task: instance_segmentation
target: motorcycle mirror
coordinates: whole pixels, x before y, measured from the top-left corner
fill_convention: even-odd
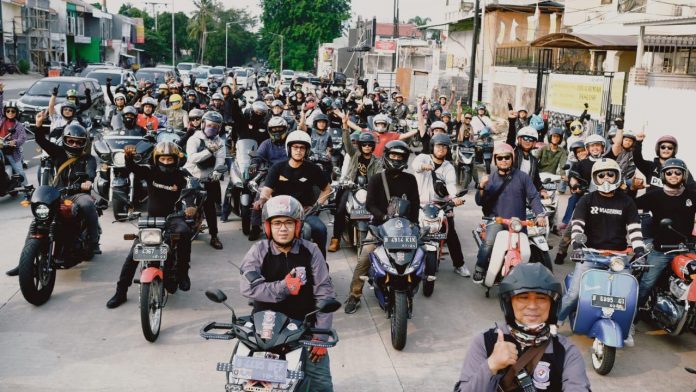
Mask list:
[[[672,220],[668,218],[665,218],[660,221],[660,227],[664,229],[668,228],[672,225],[673,221]]]
[[[588,238],[587,237],[585,234],[580,234],[576,236],[575,237],[573,241],[574,242],[584,245],[585,244],[586,244]]]
[[[317,306],[317,310],[319,310],[319,312],[326,313],[332,313],[336,311],[341,307],[341,303],[338,301],[334,299],[324,299],[326,300],[322,300],[318,301]]]
[[[207,298],[212,301],[218,303],[222,303],[227,300],[227,296],[220,290],[219,289],[215,289],[213,290],[207,290],[205,293]]]

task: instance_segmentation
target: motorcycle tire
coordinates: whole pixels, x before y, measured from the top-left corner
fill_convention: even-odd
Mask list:
[[[245,236],[247,236],[250,234],[251,224],[251,209],[247,206],[241,206],[240,208],[240,212],[242,224],[242,231]]]
[[[36,306],[40,306],[49,300],[55,285],[56,275],[56,269],[49,270],[47,248],[42,239],[28,238],[21,253],[19,264],[19,279],[20,289],[25,299],[30,303]]]
[[[4,76],[6,71],[5,70],[4,68],[0,68],[0,76]]]
[[[119,192],[112,192],[113,200],[111,200],[114,219],[121,219],[126,216],[127,216],[129,207],[128,206],[128,202],[126,194]]]
[[[140,311],[142,331],[146,340],[150,342],[156,342],[160,331],[163,305],[164,298],[163,283],[160,278],[154,278],[150,283],[141,283],[140,288]]]
[[[408,297],[406,292],[396,291],[394,294],[394,303],[393,308],[394,310],[391,316],[391,338],[392,346],[397,350],[401,350],[405,347],[407,338],[408,305]]]
[[[616,348],[614,347],[607,346],[601,343],[598,343],[603,346],[603,352],[601,357],[597,355],[593,348],[591,354],[592,364],[593,368],[597,374],[602,375],[606,375],[612,370],[615,360],[616,352]]]
[[[425,261],[425,275],[428,276],[435,275],[437,271],[437,262],[438,264],[437,255],[435,252],[426,252]],[[426,279],[422,279],[423,289],[423,294],[425,297],[429,297],[433,294],[435,286],[435,281],[429,281]]]

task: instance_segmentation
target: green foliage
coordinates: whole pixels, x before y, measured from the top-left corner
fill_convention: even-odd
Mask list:
[[[415,16],[415,17],[408,20],[408,23],[413,24],[415,24],[417,26],[422,26],[428,24],[431,20],[432,19],[428,17],[422,18],[419,16]]]
[[[280,38],[270,33],[284,35],[284,68],[299,70],[308,70],[313,69],[313,63],[320,43],[329,42],[341,35],[343,22],[350,18],[350,0],[298,0],[290,2],[285,0],[261,0],[263,11],[261,18],[263,26],[260,32],[261,37],[257,49],[259,56],[268,58],[272,68],[279,68],[280,44]]]
[[[27,74],[30,68],[30,66],[29,62],[25,59],[21,59],[18,63],[18,67],[19,71],[23,74]]]

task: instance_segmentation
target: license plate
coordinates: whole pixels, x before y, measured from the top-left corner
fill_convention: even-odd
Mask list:
[[[285,383],[287,376],[287,361],[274,359],[240,356],[234,356],[232,373],[233,377],[249,380],[278,383]]]
[[[444,240],[447,238],[447,234],[445,233],[435,233],[433,234],[428,234],[426,237],[426,239],[433,240]]]
[[[471,154],[475,153],[475,148],[461,148],[458,150],[462,153],[471,153]]]
[[[134,261],[162,261],[167,259],[168,251],[168,247],[158,247],[136,246],[134,250],[133,257]]]
[[[412,250],[417,248],[417,238],[414,236],[398,236],[396,237],[385,237],[383,243],[385,248],[391,250]]]
[[[622,297],[607,296],[605,295],[593,294],[591,302],[592,306],[596,307],[605,308],[609,308],[622,311],[625,311],[626,307],[626,299]]]
[[[367,209],[355,209],[351,211],[350,216],[351,219],[370,219],[371,215]]]

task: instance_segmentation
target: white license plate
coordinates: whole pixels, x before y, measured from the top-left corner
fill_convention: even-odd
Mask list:
[[[622,297],[618,297],[610,296],[606,295],[592,294],[591,304],[595,307],[604,308],[608,308],[622,311],[626,311],[626,299]]]
[[[287,376],[287,361],[283,360],[242,356],[235,356],[233,360],[233,366],[232,373],[233,377],[249,380],[277,383],[285,383]]]
[[[411,250],[416,249],[418,244],[416,236],[398,236],[394,237],[384,237],[384,248],[391,250]]]
[[[136,246],[134,250],[133,257],[134,261],[163,261],[167,259],[168,253],[168,247],[156,247]]]

